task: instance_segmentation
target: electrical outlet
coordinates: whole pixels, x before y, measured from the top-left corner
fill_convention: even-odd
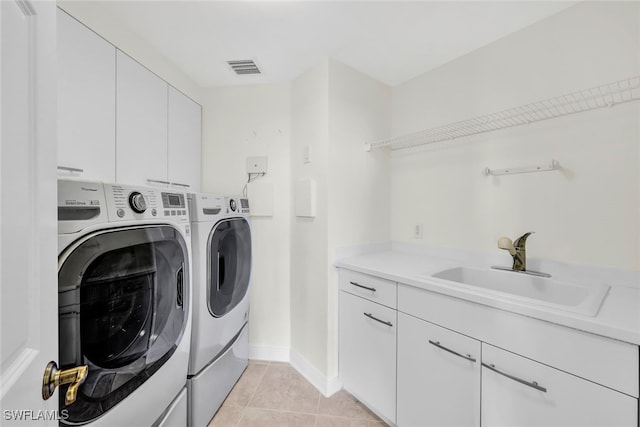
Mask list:
[[[418,239],[422,239],[423,237],[423,224],[421,223],[416,223],[414,226],[414,230],[413,234],[414,238]]]

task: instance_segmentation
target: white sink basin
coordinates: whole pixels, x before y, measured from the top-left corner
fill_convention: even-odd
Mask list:
[[[539,277],[516,272],[487,269],[480,269],[461,267],[454,267],[429,276],[463,285],[468,288],[481,292],[516,301],[545,306],[556,309],[577,313],[588,316],[594,316],[598,311],[601,304],[609,289],[609,285],[597,284],[587,286],[579,284],[558,281],[551,278]]]

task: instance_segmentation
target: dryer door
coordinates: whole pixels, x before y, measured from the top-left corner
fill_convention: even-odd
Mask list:
[[[251,236],[249,224],[244,218],[234,218],[218,222],[210,234],[207,247],[208,251],[208,305],[210,313],[217,318],[223,316],[234,308],[245,296],[250,283],[251,259]]]
[[[101,415],[134,391],[152,375],[171,357],[182,337],[187,321],[188,309],[185,305],[188,280],[187,246],[180,233],[171,226],[151,226],[119,229],[97,232],[82,239],[60,256],[58,273],[59,293],[59,359],[62,367],[89,364],[89,375],[80,388],[77,401],[66,408],[69,416],[66,421],[73,424],[86,423]]]

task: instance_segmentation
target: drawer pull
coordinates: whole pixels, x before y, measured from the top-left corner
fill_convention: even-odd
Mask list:
[[[530,382],[514,376],[502,371],[497,369],[494,364],[487,364],[483,362],[481,365],[497,373],[515,381],[533,388],[543,392],[547,392],[546,388],[541,386],[535,381]]]
[[[367,317],[378,322],[386,325],[390,327],[393,327],[393,325],[391,322],[382,320],[377,318],[370,313],[368,313],[364,312],[363,314]]]
[[[475,363],[477,359],[473,358],[470,354],[465,355],[457,352],[446,347],[441,345],[439,341],[435,341],[429,340],[428,342],[433,345],[443,350],[460,357]]]
[[[57,166],[57,169],[73,173],[83,173],[84,171],[83,169],[79,168],[64,166]]]
[[[188,184],[173,182],[169,183],[174,186],[177,186],[186,188],[190,188],[190,185]]]
[[[157,184],[170,185],[171,183],[169,181],[152,179],[147,179],[147,183],[152,184]]]
[[[376,292],[376,289],[372,287],[370,287],[364,286],[352,281],[349,282],[349,283],[354,286],[364,289],[374,292]]]

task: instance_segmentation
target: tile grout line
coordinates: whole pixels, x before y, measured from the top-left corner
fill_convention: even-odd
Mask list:
[[[259,381],[257,382],[256,386],[247,403],[242,409],[241,414],[238,420],[235,425],[235,427],[238,427],[245,416],[245,413],[257,391],[267,371],[270,364],[271,363],[267,363],[263,373],[260,377]],[[258,365],[260,364],[255,364]]]
[[[317,427],[319,415],[319,410],[321,397],[322,397],[321,393],[318,392],[318,398],[316,406],[316,410],[314,427]]]
[[[260,377],[259,381],[257,383],[255,388],[243,410],[247,408],[249,406],[258,390],[260,385],[262,382],[270,366],[270,361],[266,366],[263,373]]]
[[[236,422],[234,426],[235,427],[241,426],[240,425],[240,424],[244,417],[244,413],[246,408],[247,407],[243,408],[240,414],[240,416]]]
[[[310,412],[299,412],[290,410],[282,409],[265,408],[257,407],[248,407],[244,409],[251,409],[259,411],[274,413],[279,414],[301,415],[306,416],[312,416],[317,419],[318,414]],[[350,419],[344,417],[332,417],[337,418]],[[354,418],[349,420],[355,420]]]
[[[322,394],[318,392],[318,399],[316,407],[316,421],[314,427],[317,427],[318,419],[318,418],[320,415],[320,403],[322,398]]]

